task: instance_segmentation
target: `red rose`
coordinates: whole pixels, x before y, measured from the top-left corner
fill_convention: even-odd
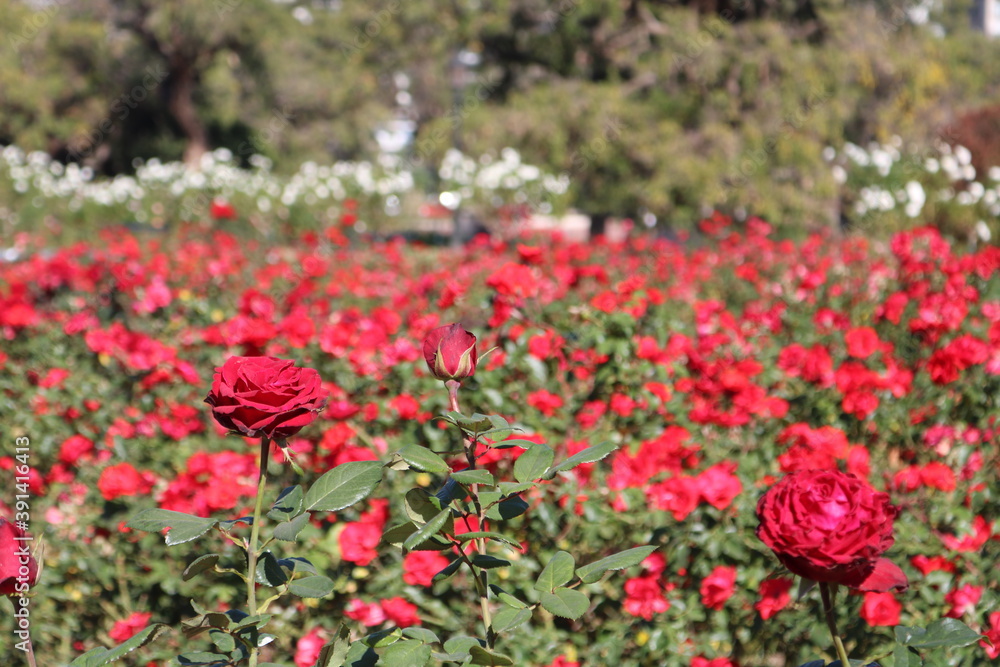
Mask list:
[[[726,602],[733,594],[735,589],[736,568],[728,566],[718,566],[701,582],[700,591],[703,605],[710,609],[721,610]]]
[[[421,624],[421,620],[417,612],[417,607],[400,597],[395,597],[383,600],[380,604],[388,620],[392,621],[397,627],[403,628]]]
[[[19,539],[29,537],[24,530],[0,517],[0,595],[7,596],[23,594],[36,583],[38,572],[38,565],[31,552],[33,541],[29,539]]]
[[[899,624],[902,605],[891,592],[869,592],[865,594],[860,612],[860,616],[871,626],[895,626]]]
[[[274,439],[285,439],[313,421],[325,406],[327,393],[316,370],[296,367],[293,361],[266,357],[234,357],[229,358],[221,368],[217,368],[213,380],[212,390],[205,400],[212,408],[213,416],[225,428],[248,437],[268,437]]]
[[[757,535],[792,573],[818,582],[839,583],[859,590],[884,592],[893,588],[906,589],[906,576],[899,567],[881,556],[894,543],[893,523],[899,509],[891,505],[887,494],[877,492],[855,476],[834,470],[808,470],[786,475],[762,496],[757,507],[758,526]]]
[[[112,501],[120,497],[127,497],[146,494],[150,492],[155,482],[155,475],[149,471],[141,473],[128,462],[124,462],[104,469],[99,478],[97,484],[98,488],[105,500]]]
[[[133,612],[127,619],[117,621],[109,632],[109,637],[115,641],[120,643],[124,642],[132,637],[145,627],[153,614],[146,612]]]
[[[325,643],[319,633],[319,628],[314,628],[310,632],[299,639],[296,645],[296,652],[294,658],[295,667],[312,667],[316,662]]]
[[[423,343],[423,353],[425,360],[433,375],[440,380],[461,380],[474,375],[478,358],[476,348],[477,337],[456,323],[434,329],[428,334]]]
[[[790,603],[791,599],[789,592],[794,583],[793,578],[780,577],[762,581],[758,590],[760,598],[753,606],[760,614],[762,619],[766,620],[773,616],[783,609]]]

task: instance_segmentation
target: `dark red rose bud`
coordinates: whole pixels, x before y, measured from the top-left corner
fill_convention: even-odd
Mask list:
[[[225,428],[248,437],[266,436],[272,439],[288,438],[316,419],[318,413],[325,407],[328,395],[316,370],[296,367],[293,361],[266,357],[230,357],[221,368],[217,368],[213,380],[212,390],[204,401],[212,406],[213,417]]]
[[[38,573],[38,565],[32,554],[33,540],[24,538],[30,537],[22,528],[0,517],[0,595],[7,596],[24,594],[35,584]]]
[[[757,507],[758,526],[757,535],[792,573],[814,581],[841,584],[858,590],[883,592],[907,587],[907,578],[900,568],[882,555],[894,543],[893,524],[899,510],[891,504],[887,494],[878,492],[853,475],[834,470],[807,470],[786,475],[762,496]]]
[[[476,347],[476,336],[468,332],[459,323],[433,329],[423,341],[423,354],[431,373],[438,379],[445,381],[452,380],[461,380],[474,375],[478,358]]]

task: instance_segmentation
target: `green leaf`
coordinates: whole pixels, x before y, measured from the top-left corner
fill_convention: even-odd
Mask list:
[[[510,607],[505,607],[496,612],[493,616],[492,621],[492,629],[497,633],[511,630],[530,620],[532,613],[529,609],[518,609]]]
[[[559,472],[572,469],[579,465],[598,461],[606,457],[619,448],[620,445],[612,442],[607,442],[587,448],[561,462],[551,467],[545,475],[545,479],[551,479]]]
[[[449,653],[469,653],[472,646],[479,646],[479,641],[472,637],[459,635],[452,637],[445,641],[443,646],[445,651]]]
[[[184,667],[195,666],[202,666],[206,667],[213,666],[223,666],[231,664],[228,656],[220,654],[198,651],[184,653],[177,657],[178,663]]]
[[[344,662],[344,667],[375,667],[378,662],[378,654],[370,647],[361,641],[351,644],[347,655]]]
[[[278,560],[278,564],[296,574],[300,574],[304,573],[313,574],[318,574],[315,566],[308,560],[302,557],[289,557]]]
[[[277,587],[282,585],[288,581],[288,576],[285,571],[281,568],[276,558],[272,552],[266,551],[261,555],[257,565],[256,574],[256,581],[261,584],[272,587]]]
[[[516,609],[523,609],[529,607],[526,603],[504,591],[502,588],[494,584],[490,584],[490,590],[505,604]]]
[[[493,428],[493,423],[489,416],[477,413],[467,417],[456,411],[452,411],[444,414],[446,418],[457,425],[472,436],[476,436]]]
[[[474,645],[469,648],[469,653],[473,660],[468,664],[475,665],[501,667],[505,667],[514,665],[513,660],[507,656],[494,651],[490,651],[478,645]]]
[[[271,519],[275,521],[287,521],[297,516],[302,512],[304,501],[304,493],[301,486],[297,486],[287,487],[281,492],[267,515]]]
[[[514,430],[506,419],[499,415],[489,415],[490,428],[480,434],[485,435],[494,441],[501,441],[510,436]]]
[[[377,461],[355,461],[341,464],[323,475],[313,484],[305,494],[304,509],[335,512],[342,510],[356,503],[370,495],[382,480],[382,464]]]
[[[505,498],[498,503],[491,506],[486,510],[486,516],[491,519],[496,520],[508,520],[516,517],[526,512],[529,507],[527,503],[517,495]]]
[[[210,553],[201,556],[192,561],[182,573],[182,580],[188,581],[194,578],[203,572],[210,570],[215,567],[221,557],[220,554]]]
[[[436,535],[448,524],[450,519],[453,524],[453,518],[450,509],[444,509],[433,518],[406,539],[402,545],[404,550],[412,550]]]
[[[213,629],[209,632],[211,641],[215,644],[217,650],[223,653],[230,653],[236,649],[236,639],[230,634],[221,630]]]
[[[517,447],[526,450],[539,443],[530,440],[520,439],[510,439],[508,440],[502,440],[490,445],[491,448],[500,449],[507,449]]]
[[[288,592],[294,595],[305,598],[320,598],[330,594],[333,590],[334,584],[329,578],[321,575],[313,575],[293,580],[288,588]]]
[[[471,559],[472,564],[483,569],[493,569],[503,567],[507,567],[511,565],[509,561],[485,554],[478,554]]]
[[[431,647],[423,642],[413,639],[407,639],[395,643],[382,653],[381,662],[388,667],[421,667],[427,664],[431,656]]]
[[[521,454],[514,463],[514,477],[520,482],[529,482],[542,477],[554,460],[555,452],[545,444],[536,444]]]
[[[534,590],[549,592],[567,583],[573,578],[575,567],[575,558],[566,551],[559,551],[551,558],[539,575],[534,586]]]
[[[626,550],[612,555],[576,569],[576,575],[585,583],[590,584],[599,581],[606,571],[621,570],[638,564],[658,548],[654,545],[650,545]]]
[[[311,515],[308,511],[300,514],[290,521],[284,522],[276,526],[273,531],[273,534],[276,539],[284,541],[294,542],[300,531],[310,522]]]
[[[361,639],[360,642],[372,648],[382,648],[390,645],[401,639],[403,631],[399,628],[392,628],[373,633]]]
[[[466,490],[455,480],[449,477],[445,482],[441,489],[433,496],[442,502],[442,506],[447,505],[457,499],[463,499],[468,495]]]
[[[446,506],[435,496],[430,495],[427,491],[421,488],[412,488],[404,495],[404,509],[408,517],[417,525],[421,525],[431,520],[441,512]]]
[[[148,509],[139,512],[128,521],[127,526],[134,529],[150,532],[158,532],[170,528],[165,537],[166,545],[172,546],[193,540],[202,535],[217,524],[218,520],[209,518],[205,518],[170,510],[158,509]]]
[[[169,627],[163,624],[158,623],[148,626],[123,643],[111,649],[100,647],[93,649],[78,657],[68,667],[100,667],[119,660],[131,652],[148,644],[169,631]]]
[[[903,645],[916,648],[951,647],[960,647],[969,645],[979,640],[981,635],[959,620],[951,618],[942,618],[930,624],[926,630],[919,628],[908,628],[901,626],[895,629],[897,641]]]
[[[417,626],[412,626],[403,629],[402,633],[404,637],[416,639],[428,644],[441,642],[440,641],[439,637],[431,630]]]
[[[540,596],[541,606],[554,615],[575,620],[579,618],[586,612],[590,605],[590,599],[580,591],[566,588],[558,588],[551,592],[543,592]]]
[[[503,496],[515,495],[536,487],[539,486],[534,482],[500,482],[495,486]]]
[[[350,634],[349,630],[345,625],[341,624],[336,633],[335,638],[322,647],[316,662],[313,667],[342,667],[350,646]]]
[[[460,534],[456,536],[459,541],[464,542],[485,537],[486,540],[501,543],[510,546],[519,551],[523,550],[521,544],[517,542],[513,539],[499,533],[486,531],[477,531]]]
[[[433,576],[432,581],[434,583],[447,579],[457,572],[463,562],[461,559],[456,559],[440,571]]]
[[[451,478],[464,485],[479,484],[489,485],[491,486],[495,484],[495,480],[488,470],[481,469],[475,469],[471,470],[463,470],[451,473]]]
[[[919,655],[912,649],[898,643],[893,652],[893,667],[922,667],[922,661]]]
[[[430,473],[444,474],[450,472],[451,468],[446,461],[437,454],[431,451],[426,447],[410,444],[401,448],[398,453],[402,459],[414,469]]]

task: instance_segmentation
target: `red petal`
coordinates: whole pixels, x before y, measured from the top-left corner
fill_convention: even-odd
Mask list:
[[[902,591],[908,588],[908,581],[904,572],[894,563],[886,558],[880,558],[875,563],[875,567],[861,583],[856,588],[862,591],[885,592],[894,589]]]

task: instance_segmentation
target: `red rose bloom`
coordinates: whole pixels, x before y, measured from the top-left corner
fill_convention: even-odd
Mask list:
[[[229,358],[222,367],[216,369],[211,392],[204,401],[212,406],[213,417],[225,428],[248,437],[266,436],[272,439],[283,439],[289,437],[314,420],[326,404],[327,394],[316,369],[296,367],[293,361],[266,357],[234,357]]]
[[[424,340],[422,349],[425,360],[434,377],[440,380],[461,380],[474,375],[478,358],[476,348],[477,337],[456,323],[432,330]]]
[[[900,568],[881,556],[893,543],[893,523],[899,509],[891,505],[887,494],[877,492],[855,476],[834,470],[811,470],[788,474],[761,497],[757,508],[758,526],[757,535],[792,573],[819,582],[836,583],[864,591],[884,591],[907,588],[907,579]]]
[[[113,627],[109,632],[109,637],[115,641],[121,643],[126,641],[132,637],[145,627],[153,614],[146,612],[133,612],[127,619],[116,621]]]
[[[860,612],[860,616],[871,626],[895,626],[899,624],[902,605],[891,592],[867,592],[864,597]]]
[[[0,517],[0,595],[8,596],[26,593],[36,582],[38,573],[38,565],[30,550],[34,541],[21,539],[27,536],[24,530]]]

